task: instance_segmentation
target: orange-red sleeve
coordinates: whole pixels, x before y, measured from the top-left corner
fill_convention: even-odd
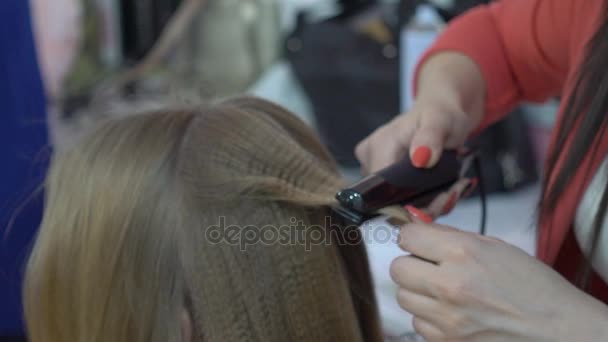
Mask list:
[[[424,55],[419,66],[430,56],[442,51],[453,51],[462,53],[468,56],[480,67],[486,86],[485,119],[482,124],[484,127],[502,118],[520,101],[541,102],[553,96],[560,95],[571,65],[570,38],[574,25],[582,25],[577,20],[581,0],[505,0],[473,9],[452,21],[431,48]],[[583,0],[592,2],[596,0]]]

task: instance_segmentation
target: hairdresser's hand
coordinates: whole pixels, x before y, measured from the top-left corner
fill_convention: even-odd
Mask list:
[[[398,161],[409,153],[414,164],[420,167],[430,167],[436,164],[443,149],[456,149],[461,147],[469,134],[483,118],[486,92],[485,85],[481,71],[473,60],[462,54],[450,52],[437,53],[427,60],[419,69],[416,99],[410,111],[396,118],[378,129],[358,145],[355,152],[365,171],[374,172]]]
[[[355,153],[362,165],[364,172],[375,172],[403,159],[408,153],[415,166],[424,168],[435,166],[444,149],[457,149],[462,147],[467,137],[474,127],[473,119],[456,106],[440,100],[428,99],[418,99],[410,112],[398,116],[388,123],[379,128],[356,146]]]
[[[605,340],[608,335],[608,307],[576,288],[550,268],[519,249],[499,240],[461,231],[450,227],[416,222],[402,227],[399,242],[401,248],[419,257],[405,256],[395,259],[391,266],[391,276],[399,286],[397,299],[401,307],[413,314],[415,330],[428,341],[594,341]]]
[[[416,210],[419,214],[419,219],[427,223],[431,223],[436,218],[442,215],[448,214],[455,206],[459,199],[466,197],[477,187],[477,178],[473,179],[463,178],[457,182],[448,190],[436,196],[430,204],[422,210],[417,209],[409,205],[407,209]]]
[[[433,167],[444,149],[459,149],[469,134],[482,120],[485,106],[486,88],[480,68],[471,58],[456,52],[442,52],[433,55],[421,65],[416,85],[417,91],[416,99],[410,111],[397,117],[387,124],[379,128],[357,146],[355,153],[362,165],[363,171],[368,173],[377,171],[402,159],[409,154],[414,164],[420,167]],[[434,204],[430,207],[443,208],[447,202]],[[452,189],[444,198],[449,198],[455,189]],[[430,215],[435,216],[440,213],[431,210]]]
[[[387,124],[379,128],[356,147],[356,154],[362,165],[364,173],[377,171],[402,159],[409,153],[412,163],[418,167],[430,167],[435,165],[444,149],[457,149],[462,147],[466,138],[474,126],[471,118],[456,106],[437,100],[432,101],[420,99],[416,103],[411,111],[397,117]],[[454,185],[451,189],[439,195],[424,211],[432,218],[448,213],[463,195],[476,185],[476,181],[468,180],[462,180]]]

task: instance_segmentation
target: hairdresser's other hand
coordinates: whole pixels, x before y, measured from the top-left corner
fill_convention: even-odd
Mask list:
[[[575,287],[550,268],[521,250],[497,239],[482,236],[439,225],[416,222],[401,227],[399,244],[402,249],[419,257],[405,256],[395,259],[391,266],[391,276],[398,285],[397,299],[400,306],[414,315],[413,328],[429,342],[440,341],[594,341],[604,340],[608,334],[608,307]]]
[[[412,210],[417,210],[419,214],[418,218],[427,223],[431,223],[436,218],[442,215],[448,214],[456,205],[460,199],[468,196],[476,187],[478,182],[476,178],[472,179],[467,178],[463,178],[450,187],[452,188],[436,196],[428,206],[421,210],[408,206]]]

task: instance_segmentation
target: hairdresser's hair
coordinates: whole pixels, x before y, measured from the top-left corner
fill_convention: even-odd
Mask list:
[[[593,146],[600,139],[605,139],[606,130],[608,126],[608,73],[606,69],[608,58],[608,5],[604,4],[604,19],[587,45],[586,57],[579,69],[578,77],[571,95],[567,100],[562,120],[558,125],[556,143],[549,157],[542,186],[543,190],[540,205],[541,219],[549,217],[555,209],[558,202],[583,160],[590,152],[593,156],[598,152]],[[598,211],[592,223],[592,237],[590,246],[584,246],[583,250],[588,250],[590,254],[583,258],[577,282],[582,289],[588,289],[592,268],[592,261],[596,251],[608,204],[608,183],[602,194]],[[558,169],[558,160],[565,150],[564,165]],[[572,138],[571,145],[566,149],[568,140]],[[549,184],[551,176],[555,176],[555,181]]]
[[[73,148],[54,157],[47,183],[47,199],[43,222],[27,267],[25,286],[25,313],[31,341],[108,342],[157,342],[180,341],[180,310],[187,309],[194,323],[195,341],[381,341],[381,332],[366,253],[359,231],[330,214],[334,193],[342,184],[332,158],[307,126],[280,107],[255,98],[238,98],[215,105],[190,109],[161,111],[110,121],[94,131]],[[245,239],[247,234],[280,233],[283,240],[267,243],[251,240],[247,246],[239,245],[238,238],[216,228],[222,225]],[[337,239],[321,244],[293,237],[311,237],[313,232],[327,237],[332,231]]]

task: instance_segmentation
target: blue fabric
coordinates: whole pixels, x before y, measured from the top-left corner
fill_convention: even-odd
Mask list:
[[[45,102],[43,87],[37,61],[31,24],[28,0],[0,0],[0,335],[21,335],[23,330],[20,289],[25,262],[31,242],[40,221],[42,210],[42,194],[34,195],[34,191],[41,183],[50,150],[47,145]]]

